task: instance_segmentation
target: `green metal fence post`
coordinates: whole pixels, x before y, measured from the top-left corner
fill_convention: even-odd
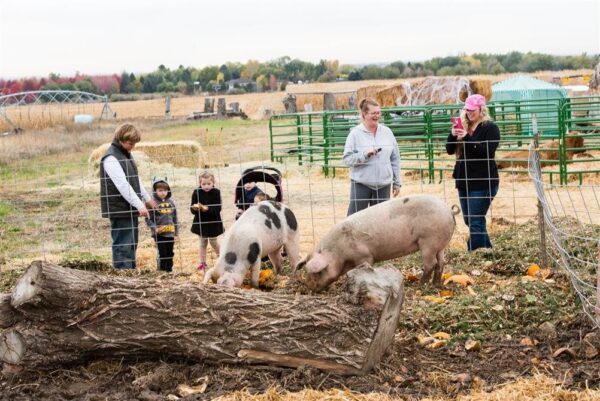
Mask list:
[[[297,137],[297,152],[298,162],[301,167],[303,165],[302,160],[302,119],[300,114],[296,115]]]
[[[273,137],[272,122],[272,118],[274,117],[270,117],[269,119],[269,123],[270,141],[270,154],[271,162],[274,162],[274,150]]]
[[[330,150],[329,152],[330,141],[328,123],[328,116],[327,112],[323,112],[322,115],[323,135],[324,157],[324,165],[323,169],[325,177],[327,177],[329,173],[329,158]]]
[[[567,129],[566,124],[566,108],[568,107],[568,103],[561,100],[558,107],[558,113],[559,139],[559,146],[558,150],[559,154],[559,167],[560,185],[567,185],[568,170],[567,163],[567,152],[566,133]]]
[[[308,114],[309,134],[309,147],[310,145],[309,154],[309,158],[311,165],[313,162],[313,137],[312,118],[312,114]]]
[[[423,116],[424,116],[426,128],[426,153],[428,160],[428,165],[429,183],[433,183],[435,180],[434,163],[433,138],[433,134],[432,113],[431,109],[427,109]]]

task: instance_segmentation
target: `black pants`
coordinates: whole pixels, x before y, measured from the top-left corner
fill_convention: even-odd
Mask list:
[[[174,237],[156,236],[155,239],[157,245],[158,251],[158,257],[157,264],[159,270],[164,271],[171,272],[173,267],[174,245]]]

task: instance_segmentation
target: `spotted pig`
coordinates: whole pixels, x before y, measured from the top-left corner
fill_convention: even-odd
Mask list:
[[[231,287],[241,287],[249,268],[251,272],[251,283],[254,288],[258,287],[261,258],[268,255],[273,265],[275,274],[279,274],[281,270],[283,259],[281,252],[282,246],[288,255],[291,266],[296,266],[299,262],[299,242],[300,236],[298,223],[294,214],[290,208],[283,204],[275,201],[262,201],[244,212],[238,220],[226,231],[220,251],[220,255],[214,267],[207,271],[204,278],[204,284],[211,280],[219,284]]]

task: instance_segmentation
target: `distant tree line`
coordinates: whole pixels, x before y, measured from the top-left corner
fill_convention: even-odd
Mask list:
[[[154,72],[136,75],[132,72],[124,71],[120,74],[106,75],[83,75],[78,73],[73,77],[62,77],[56,74],[50,74],[48,78],[25,78],[13,80],[0,79],[0,94],[4,95],[23,91],[60,89],[65,90],[77,90],[105,95],[126,94],[174,93],[191,94],[197,91],[239,93],[250,91],[271,91],[284,90],[288,82],[330,82],[338,80],[348,80],[391,79],[430,76],[489,74],[493,75],[505,73],[524,72],[528,73],[545,70],[592,69],[600,60],[600,55],[557,56],[539,53],[523,53],[514,51],[506,54],[491,54],[481,53],[434,58],[421,62],[409,62],[397,61],[383,65],[340,65],[339,60],[321,60],[315,64],[286,56],[262,63],[252,59],[245,63],[233,62],[201,68],[179,66],[172,70],[161,64]]]

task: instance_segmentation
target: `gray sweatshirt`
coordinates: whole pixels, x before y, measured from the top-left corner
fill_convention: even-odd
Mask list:
[[[391,130],[386,126],[379,124],[375,135],[368,131],[362,123],[352,129],[346,140],[343,157],[343,161],[345,165],[351,168],[350,178],[354,181],[374,189],[391,184],[396,188],[401,186],[400,179],[400,157],[397,142]],[[371,148],[382,149],[375,155],[367,158],[367,153]]]

